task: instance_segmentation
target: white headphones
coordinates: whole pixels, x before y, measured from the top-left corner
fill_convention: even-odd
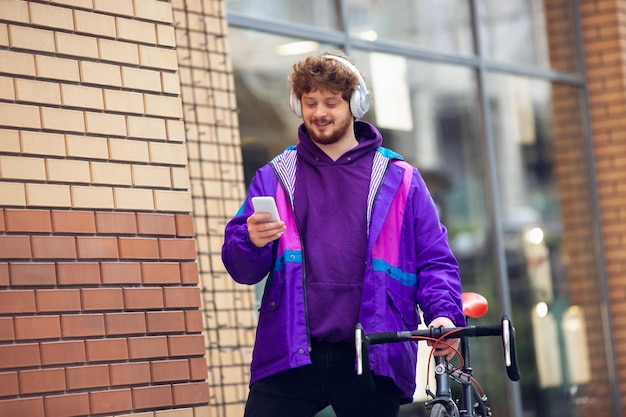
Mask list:
[[[351,111],[354,117],[359,118],[363,116],[370,108],[370,97],[365,82],[363,78],[355,66],[345,59],[334,55],[325,55],[321,58],[335,60],[341,63],[352,71],[357,76],[359,83],[352,95],[349,102]],[[292,111],[300,118],[302,118],[302,104],[292,90],[290,96],[290,106]]]

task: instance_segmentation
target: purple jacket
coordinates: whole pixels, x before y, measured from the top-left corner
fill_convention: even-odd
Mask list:
[[[396,153],[381,147],[375,154],[368,200],[368,256],[364,279],[359,319],[366,333],[413,330],[419,325],[418,304],[423,312],[426,323],[440,316],[449,317],[457,326],[466,325],[461,304],[461,288],[457,262],[448,245],[446,228],[440,223],[434,203],[419,172]],[[309,350],[310,346],[307,315],[303,250],[292,208],[297,154],[295,147],[289,147],[257,172],[251,184],[247,198],[237,214],[226,226],[222,257],[225,267],[236,282],[255,285],[268,275],[261,305],[251,368],[251,384],[260,379],[288,369],[310,364]],[[370,346],[370,365],[374,374],[391,377],[402,391],[405,402],[410,401],[415,390],[417,344],[409,342]],[[259,249],[248,238],[246,219],[253,213],[251,196],[268,195],[275,197],[281,218],[286,223],[286,230],[280,239]]]

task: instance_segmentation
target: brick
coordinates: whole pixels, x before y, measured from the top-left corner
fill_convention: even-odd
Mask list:
[[[61,334],[59,316],[30,316],[26,317],[14,317],[16,339],[21,340],[48,339],[55,338],[59,338]]]
[[[41,126],[46,129],[78,133],[85,133],[85,121],[83,112],[79,111],[45,107],[41,107]]]
[[[119,242],[120,258],[125,259],[158,259],[159,255],[158,248],[158,243],[157,239],[149,238],[134,238],[120,237]]]
[[[163,333],[182,332],[185,330],[184,315],[182,311],[158,311],[152,312],[148,311],[146,315],[147,332],[154,334]]]
[[[80,211],[74,210],[70,211],[60,210],[51,210],[51,220],[52,230],[54,233],[91,234],[96,233],[95,218],[94,211]]]
[[[99,59],[99,54],[98,41],[95,37],[59,32],[55,32],[56,45],[58,54],[68,55],[72,56],[81,57],[81,59],[88,58]]]
[[[131,167],[125,164],[92,162],[90,163],[91,173],[91,177],[94,184],[103,184],[126,185],[132,185]]]
[[[119,115],[103,113],[85,112],[85,120],[86,132],[90,134],[99,134],[115,136],[127,136],[126,118],[122,115]]]
[[[127,113],[142,114],[144,113],[144,108],[143,95],[139,93],[127,91],[111,90],[104,90],[104,104],[107,111]]]
[[[61,97],[59,84],[53,82],[49,82],[20,79],[15,79],[15,85],[16,99],[19,101],[46,104],[57,105],[61,105]]]
[[[7,206],[26,206],[26,197],[25,188],[24,184],[16,183],[12,183],[0,182],[0,205]],[[0,258],[3,257],[0,251]],[[0,247],[2,244],[0,242]]]
[[[95,10],[111,13],[117,15],[130,16],[134,16],[133,0],[119,0],[115,2],[111,2],[110,0],[93,0]]]
[[[62,391],[66,389],[64,370],[59,368],[53,369],[44,369],[20,371],[18,372],[18,376],[20,387],[20,393],[25,394],[42,393],[47,392]]]
[[[110,339],[88,340],[85,341],[87,357],[87,361],[92,362],[107,362],[125,360],[129,359],[127,340],[123,337],[118,339]]]
[[[181,81],[177,73],[163,72],[161,74],[162,92],[167,94],[171,94],[180,95],[181,91],[180,85]]]
[[[116,36],[115,18],[104,14],[90,12],[78,10],[74,10],[74,22],[76,32],[112,38]]]
[[[36,180],[45,180],[46,176],[44,159],[40,158],[5,156],[0,156],[0,178],[7,179]]]
[[[70,390],[87,389],[91,388],[106,387],[110,385],[108,365],[104,364],[105,365],[98,365],[74,367],[66,368],[66,372],[67,388]]]
[[[20,131],[15,129],[0,129],[0,152],[15,153],[21,153],[20,140]]]
[[[11,285],[16,286],[52,286],[56,284],[56,280],[55,267],[54,263],[47,262],[31,263],[10,263],[9,268],[11,281]]]
[[[166,140],[167,136],[165,122],[162,118],[148,117],[138,117],[130,115],[126,117],[127,120],[128,136],[134,138],[139,138],[159,140]]]
[[[182,284],[199,284],[199,271],[197,262],[180,262],[180,272],[181,280],[180,278]]]
[[[139,210],[150,211],[154,210],[154,202],[152,190],[133,188],[114,188],[115,207],[119,210]]]
[[[36,312],[35,295],[34,291],[30,290],[2,290],[0,293],[0,314],[9,314],[32,313]]]
[[[87,262],[71,263],[57,262],[57,275],[58,285],[100,285],[100,267],[98,262]]]
[[[149,20],[167,23],[172,23],[173,21],[172,7],[171,3],[154,0],[146,0],[141,2],[135,2],[135,17],[141,18]]]
[[[57,182],[89,183],[90,183],[90,178],[89,161],[83,161],[64,159],[47,159],[46,162],[47,177],[48,181]]]
[[[190,189],[190,180],[189,173],[186,167],[184,168],[179,168],[173,167],[169,169],[171,170],[171,174],[172,188],[185,190],[185,191]]]
[[[138,20],[121,18],[122,17],[116,17],[117,29],[117,35],[118,39],[141,43],[156,44],[156,29],[154,23],[144,22]]]
[[[149,144],[150,158],[150,162],[155,163],[172,165],[187,166],[188,160],[186,147],[185,144],[152,142]]]
[[[80,291],[77,289],[52,289],[48,290],[44,289],[39,289],[35,291],[35,297],[37,308],[37,312],[41,313],[58,312],[64,312],[81,311],[81,306]]]
[[[125,335],[142,334],[146,332],[146,319],[143,312],[125,312],[123,313],[106,313],[105,318],[107,335]]]
[[[168,25],[158,24],[156,25],[157,43],[161,46],[176,47],[176,40],[174,27]]]
[[[99,236],[95,237],[88,237],[78,236],[76,238],[77,252],[78,258],[83,259],[116,259],[119,257],[117,237],[103,237]]]
[[[62,337],[75,337],[98,336],[105,336],[104,321],[104,316],[101,314],[82,314],[80,315],[61,315],[61,321]]]
[[[114,207],[113,190],[108,187],[91,187],[71,186],[72,203],[72,207],[84,209],[113,209]]]
[[[74,8],[91,9],[93,5],[91,0],[50,0],[51,3],[55,3],[64,5],[69,6],[73,6]]]
[[[76,246],[76,241],[74,237],[54,236],[33,236],[31,239],[32,251],[34,259],[76,259],[77,255]]]
[[[118,262],[112,263],[102,262],[101,266],[102,276],[102,284],[141,284],[141,273],[140,264],[137,262]]]
[[[81,80],[83,83],[118,87],[122,87],[120,67],[115,65],[97,62],[81,61],[79,65]]]
[[[96,212],[96,217],[97,233],[102,234],[136,234],[137,232],[136,218],[135,213],[114,213]]]
[[[161,83],[160,72],[152,70],[126,67],[122,67],[122,72],[123,86],[126,88],[146,91],[159,92],[162,90]],[[143,97],[142,99],[142,106],[143,104]]]
[[[147,142],[133,140],[113,139],[109,139],[109,145],[110,159],[113,161],[142,162],[148,162],[149,156]]]
[[[2,76],[0,79],[0,99],[13,101],[15,98],[14,79],[12,78]]]
[[[151,379],[150,366],[149,362],[133,362],[135,363],[109,364],[111,383],[113,386],[126,385],[140,385],[138,384],[146,385],[151,383]]]
[[[0,369],[24,368],[29,367],[40,366],[41,364],[39,352],[39,345],[36,343],[19,343],[21,344],[0,345]],[[0,413],[0,415],[6,415],[1,413]]]
[[[196,248],[194,239],[172,238],[159,238],[159,251],[161,259],[180,260],[193,260],[197,258]]]
[[[67,154],[68,157],[77,157],[81,158],[106,160],[109,158],[108,147],[108,140],[105,138],[67,135],[65,138],[66,142]]]
[[[33,25],[65,30],[70,31],[74,30],[73,18],[71,9],[62,8],[48,5],[33,3],[29,3],[30,13],[30,20]]]
[[[172,308],[188,308],[193,307],[200,308],[202,304],[200,298],[200,292],[198,287],[167,287],[163,289],[163,296],[165,304],[165,308],[171,309]]]
[[[0,341],[4,342],[11,341],[15,341],[15,335],[13,317],[0,317]],[[1,382],[0,387],[1,389]]]
[[[90,109],[103,110],[104,108],[103,94],[101,88],[89,87],[67,84],[62,84],[61,87],[62,105],[70,107],[76,107]]]
[[[0,374],[0,397],[11,396],[15,396],[19,394],[19,390],[18,377],[17,372],[4,372]]]
[[[119,63],[123,64],[138,65],[140,60],[137,45],[133,43],[125,42],[114,40],[109,40],[100,38],[98,41],[101,60]]]
[[[51,232],[51,225],[50,212],[46,210],[38,210],[32,209],[28,210],[14,209],[5,209],[5,225],[6,231],[11,233],[20,232],[47,233]]]
[[[169,407],[173,404],[171,387],[168,385],[163,386],[153,386],[132,388],[133,404],[137,410],[165,407]]]
[[[157,211],[178,212],[192,212],[192,200],[191,193],[187,192],[160,190],[154,190],[154,196],[155,208]]]
[[[41,184],[28,183],[24,185],[25,189],[26,203],[28,206],[63,207],[71,207],[70,187],[66,185]]]
[[[176,71],[178,68],[178,60],[176,50],[142,45],[138,45],[139,61],[140,66],[146,68],[152,68]]]
[[[3,20],[14,21],[12,22],[30,23],[29,16],[28,2],[2,2],[2,16]]]
[[[0,103],[0,125],[21,128],[30,128],[39,129],[43,126],[40,118],[39,107],[14,103]],[[0,61],[2,58],[2,54],[0,54]]]
[[[83,288],[80,291],[82,302],[83,310],[87,311],[123,310],[124,306],[123,296],[121,288],[99,288],[87,289]]]
[[[80,76],[78,62],[77,60],[69,59],[65,59],[58,57],[54,57],[43,55],[34,55],[34,69],[35,67],[37,77],[41,79],[50,79],[76,82],[80,81]]]
[[[89,415],[89,400],[88,393],[66,394],[60,395],[46,395],[44,398],[45,417],[57,417],[78,416]]]
[[[132,165],[132,182],[134,186],[147,187],[170,188],[172,185],[169,167],[138,165]]]
[[[197,383],[177,384],[173,385],[172,389],[175,405],[207,404],[209,401],[209,395],[208,384],[205,382],[195,382]]]
[[[206,380],[208,376],[207,370],[208,366],[205,358],[192,358],[188,360],[189,364],[190,372],[190,380]]]
[[[140,213],[137,213],[137,219],[138,233],[145,235],[175,235],[176,231],[175,216],[168,214]]]
[[[54,365],[60,365],[76,363],[84,363],[86,359],[85,342],[81,340],[75,341],[66,341],[41,343],[40,346],[41,361],[43,366]]]
[[[44,132],[20,131],[20,139],[23,153],[28,154],[65,157],[66,156],[64,135]]]
[[[0,400],[0,415],[5,416],[17,416],[40,417],[44,417],[43,397],[35,397],[33,398],[12,399]]]
[[[181,281],[180,268],[178,263],[174,262],[160,262],[156,263],[152,262],[142,262],[141,265],[142,282],[149,285],[160,284],[179,284]]]
[[[186,359],[178,359],[176,360],[172,360],[154,361],[150,363],[152,378],[152,382],[162,382],[185,381],[190,379],[188,363]]]
[[[130,389],[120,389],[116,390],[111,390],[95,392],[89,392],[90,413],[94,414],[108,414],[129,411],[133,408],[131,393]]]
[[[128,339],[128,347],[130,359],[155,359],[168,357],[168,342],[166,336],[148,336],[146,337],[136,337]]]
[[[181,99],[178,97],[174,97],[148,94],[144,94],[144,99],[146,115],[165,117],[182,118],[183,116]]]
[[[10,25],[8,28],[9,32],[10,44],[12,48],[53,53],[55,52],[55,43],[54,34],[52,31],[30,27]]]
[[[124,306],[126,310],[146,310],[163,309],[164,305],[163,294],[163,288],[124,288],[123,290]]]
[[[0,50],[0,72],[28,76],[35,76],[36,73],[35,68],[35,61],[32,54],[14,52],[12,51]]]
[[[195,235],[194,223],[194,219],[192,215],[186,214],[176,214],[175,217],[176,235],[180,237],[194,237]]]
[[[204,337],[201,335],[171,335],[167,337],[168,339],[168,350],[171,357],[189,356],[196,355],[204,355],[205,353]]]

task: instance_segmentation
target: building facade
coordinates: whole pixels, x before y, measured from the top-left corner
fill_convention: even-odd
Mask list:
[[[385,143],[420,169],[439,208],[461,267],[464,290],[481,292],[490,302],[490,312],[480,323],[496,323],[503,312],[511,315],[517,329],[521,382],[508,382],[500,365],[498,340],[480,340],[473,344],[476,373],[497,416],[625,416],[626,367],[620,353],[626,351],[621,313],[626,275],[625,239],[626,119],[623,33],[626,27],[623,3],[617,0],[428,0],[424,1],[330,0],[311,2],[288,0],[30,0],[0,0],[0,416],[47,416],[233,417],[243,414],[260,289],[234,284],[219,258],[225,222],[238,210],[255,169],[295,140],[299,119],[289,112],[287,76],[294,61],[321,50],[344,49],[357,62],[372,93],[373,107],[364,118],[381,128]],[[402,409],[403,416],[419,415],[419,402]]]

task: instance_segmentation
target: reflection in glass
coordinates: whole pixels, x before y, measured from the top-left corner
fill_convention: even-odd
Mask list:
[[[470,23],[469,2],[464,0],[396,0],[392,1],[378,0],[347,0],[347,25],[350,35],[365,40],[389,40],[407,43],[444,52],[457,53],[468,55],[473,53],[471,28]]]
[[[477,4],[481,46],[484,55],[490,59],[510,64],[520,64],[524,66],[571,71],[576,69],[576,53],[571,2],[562,2],[561,11],[553,10],[551,14],[547,17],[543,0],[478,0]],[[547,36],[547,26],[549,27],[554,39],[559,39],[558,50],[553,51],[555,55],[550,58],[549,54]]]
[[[521,381],[523,411],[530,416],[553,417],[581,415],[581,404],[589,401],[589,375],[585,369],[573,369],[574,363],[584,365],[601,342],[588,345],[583,309],[598,314],[597,285],[589,285],[595,278],[586,275],[584,271],[593,270],[592,241],[580,238],[590,235],[590,202],[580,115],[578,89],[512,76],[488,74],[486,85],[492,117],[491,131],[495,146],[499,203],[501,208],[508,278],[518,339],[525,342],[518,343],[520,368],[526,371]],[[573,183],[577,185],[575,199],[569,195]],[[600,368],[599,375],[605,374]]]
[[[330,29],[339,29],[339,22],[336,4],[335,0],[319,0],[313,1],[291,0],[225,0],[226,6],[228,12],[232,11],[252,16],[258,18],[272,19],[315,26]]]

